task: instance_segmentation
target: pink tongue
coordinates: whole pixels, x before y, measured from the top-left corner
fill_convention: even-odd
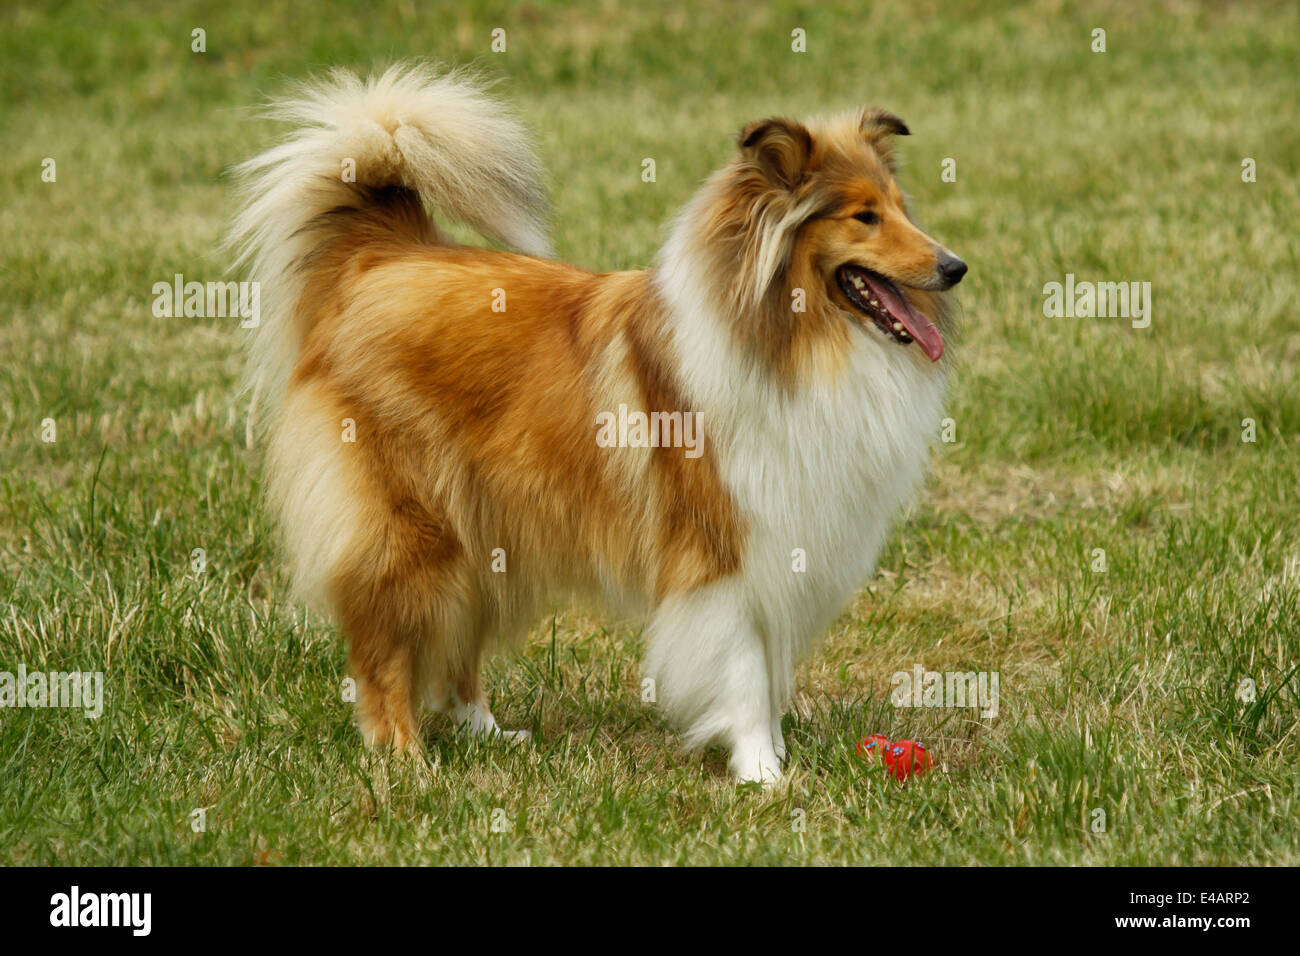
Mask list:
[[[882,282],[864,272],[862,276],[878,299],[896,320],[902,323],[910,335],[918,342],[925,353],[932,361],[936,361],[942,356],[944,347],[941,334],[931,321],[922,313],[913,307],[891,284]]]

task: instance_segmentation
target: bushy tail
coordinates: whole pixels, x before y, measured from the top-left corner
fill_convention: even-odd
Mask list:
[[[342,69],[302,86],[293,97],[271,104],[267,115],[296,124],[289,139],[235,168],[242,199],[228,242],[237,253],[236,268],[246,268],[261,286],[261,320],[253,336],[250,375],[255,405],[278,405],[305,332],[296,326],[295,313],[302,290],[299,264],[330,236],[339,217],[323,215],[341,207],[364,208],[373,188],[399,186],[414,191],[428,210],[435,210],[513,248],[535,255],[549,255],[544,223],[545,204],[541,169],[526,132],[505,107],[487,94],[484,82],[462,72],[438,74],[426,66],[395,66],[368,81]]]

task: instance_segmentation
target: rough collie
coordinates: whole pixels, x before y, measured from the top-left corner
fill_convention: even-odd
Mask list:
[[[360,728],[368,744],[419,751],[421,708],[440,710],[474,734],[500,734],[479,678],[482,655],[496,643],[521,637],[549,600],[576,592],[643,615],[647,670],[658,702],[691,749],[722,743],[739,780],[778,780],[785,749],[780,722],[798,660],[868,578],[891,523],[920,485],[945,394],[945,291],[965,274],[966,265],[912,222],[894,176],[891,138],[909,131],[900,119],[877,108],[806,123],[776,117],[745,126],[733,156],[684,207],[651,269],[599,274],[549,259],[541,168],[521,124],[472,77],[403,66],[366,81],[339,71],[272,109],[296,128],[284,142],[239,167],[244,194],[232,238],[262,292],[262,324],[252,337],[252,387],[267,439],[267,491],[298,591],[333,614],[348,638]],[[441,230],[438,218],[460,221],[514,252],[458,244]]]

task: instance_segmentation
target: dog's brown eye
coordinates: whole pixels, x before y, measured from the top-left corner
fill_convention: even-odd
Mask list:
[[[856,214],[852,217],[867,225],[874,225],[879,223],[879,218],[875,212],[871,210],[864,210]]]

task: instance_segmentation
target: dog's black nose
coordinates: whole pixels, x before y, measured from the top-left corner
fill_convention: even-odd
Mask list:
[[[967,264],[956,256],[946,255],[939,263],[937,268],[939,273],[950,285],[954,285],[962,279],[968,270]]]

